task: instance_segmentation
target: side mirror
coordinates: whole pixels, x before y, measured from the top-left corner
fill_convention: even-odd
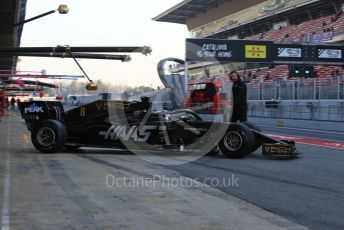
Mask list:
[[[85,88],[87,89],[85,90],[91,91],[95,91],[99,88],[98,87],[95,83],[91,82],[87,84]]]

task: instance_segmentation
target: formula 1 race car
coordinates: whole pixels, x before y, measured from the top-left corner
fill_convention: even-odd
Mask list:
[[[69,150],[75,150],[82,147],[117,148],[133,151],[138,149],[148,151],[160,149],[163,154],[169,151],[190,152],[204,152],[204,154],[213,153],[218,149],[226,156],[230,158],[242,158],[255,151],[263,145],[263,154],[270,155],[279,155],[293,157],[297,155],[294,142],[276,140],[262,134],[258,127],[250,123],[233,123],[205,121],[196,113],[190,110],[179,110],[171,112],[152,112],[150,98],[145,97],[138,101],[129,102],[125,101],[112,101],[100,100],[65,111],[61,102],[53,101],[39,101],[23,102],[19,104],[21,114],[31,134],[32,142],[36,149],[44,153],[55,153],[61,151],[65,148]]]

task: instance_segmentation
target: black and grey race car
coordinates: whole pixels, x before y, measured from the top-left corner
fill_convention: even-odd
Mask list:
[[[89,147],[123,149],[131,151],[139,150],[160,152],[162,154],[177,153],[197,153],[205,155],[220,151],[229,158],[242,158],[255,151],[263,145],[263,154],[272,155],[279,155],[292,157],[297,155],[294,142],[276,140],[262,134],[256,125],[249,123],[233,123],[206,121],[202,119],[200,115],[190,110],[184,110],[155,112],[151,112],[152,104],[149,98],[142,98],[141,101],[112,101],[100,100],[66,111],[61,102],[49,101],[38,101],[24,102],[19,104],[21,114],[31,134],[32,143],[37,150],[44,153],[56,153],[64,149],[75,150],[81,147]]]

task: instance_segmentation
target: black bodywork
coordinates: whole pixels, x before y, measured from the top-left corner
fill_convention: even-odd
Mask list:
[[[110,101],[104,100],[100,100],[66,111],[61,102],[51,101],[44,101],[26,102],[20,103],[19,107],[23,118],[26,122],[27,126],[30,130],[42,120],[51,119],[61,121],[65,126],[68,134],[67,143],[84,146],[113,147],[122,147],[122,143],[119,140],[121,136],[120,133],[124,136],[134,136],[133,131],[129,131],[131,127],[145,126],[151,134],[145,142],[152,145],[164,145],[166,142],[161,133],[161,126],[166,126],[171,144],[174,144],[173,141],[182,139],[184,144],[191,143],[196,137],[194,132],[185,130],[181,124],[187,122],[190,126],[198,128],[197,136],[201,136],[208,131],[209,127],[215,123],[211,122],[206,122],[198,115],[190,110],[183,110],[172,112],[150,112],[151,101],[143,99],[143,102]],[[138,136],[138,141],[145,140],[144,135]],[[27,110],[31,107],[37,108],[35,110]],[[117,127],[121,127],[123,131],[116,130]],[[117,131],[115,137],[113,133]],[[105,132],[109,132],[108,136]]]
[[[50,120],[59,121],[65,128],[67,134],[65,146],[86,147],[117,148],[129,149],[127,144],[134,143],[135,148],[141,148],[142,145],[158,146],[165,148],[170,148],[191,145],[206,135],[206,140],[200,142],[207,146],[205,151],[209,151],[217,146],[230,127],[231,123],[205,121],[196,113],[190,110],[181,110],[170,112],[165,111],[161,112],[151,112],[152,105],[149,98],[143,98],[140,102],[136,101],[132,102],[124,101],[112,101],[100,100],[65,111],[61,102],[51,101],[40,101],[24,102],[19,104],[20,111],[23,118],[26,122],[28,128],[32,133],[42,121]],[[259,132],[253,130],[256,143],[260,146],[265,143],[290,146],[290,151],[281,154],[290,156],[295,155],[295,148],[293,143],[281,142],[265,136]],[[196,145],[197,150],[202,147]],[[220,132],[220,136],[215,136]],[[265,154],[270,154],[266,150]]]

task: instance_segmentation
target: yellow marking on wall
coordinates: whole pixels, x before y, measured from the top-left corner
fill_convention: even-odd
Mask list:
[[[284,120],[282,119],[277,119],[276,122],[276,126],[280,127],[284,127]]]

